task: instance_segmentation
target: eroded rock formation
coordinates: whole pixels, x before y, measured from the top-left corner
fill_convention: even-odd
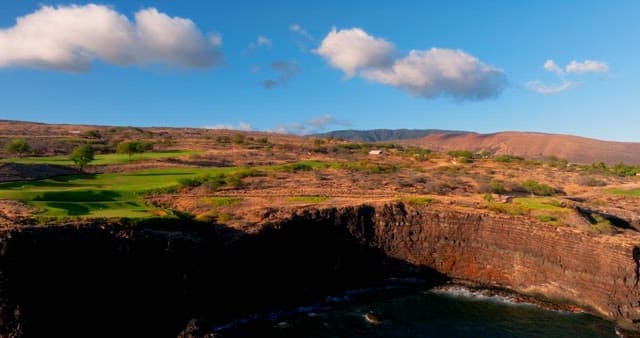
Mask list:
[[[192,318],[226,318],[314,301],[333,292],[377,282],[391,276],[418,276],[437,282],[452,278],[487,286],[500,287],[562,303],[577,304],[632,329],[640,318],[639,266],[640,256],[640,235],[629,230],[615,235],[598,235],[566,227],[556,227],[520,217],[498,215],[478,210],[437,206],[410,206],[400,203],[319,209],[285,210],[269,213],[261,226],[248,232],[217,225],[165,221],[167,224],[92,224],[21,228],[3,231],[0,240],[0,268],[1,336],[50,336],[176,336]]]

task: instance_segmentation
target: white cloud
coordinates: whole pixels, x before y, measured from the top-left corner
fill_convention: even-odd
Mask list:
[[[590,72],[597,73],[607,72],[609,68],[606,62],[599,61],[587,60],[580,62],[573,60],[565,67],[566,73],[586,73]]]
[[[563,80],[561,83],[553,85],[547,85],[539,81],[530,81],[525,84],[526,88],[530,90],[541,94],[548,95],[555,94],[564,91],[573,87],[576,85],[574,82]]]
[[[259,35],[254,42],[251,42],[248,46],[245,52],[247,54],[253,54],[256,50],[256,49],[260,47],[264,47],[271,48],[272,44],[271,40],[263,35]]]
[[[298,24],[291,24],[289,27],[290,31],[295,34],[293,41],[300,51],[307,53],[309,49],[308,44],[314,41],[313,36],[306,30]]]
[[[292,32],[296,33],[309,40],[313,40],[313,37],[303,28],[298,24],[291,24],[290,27],[289,27]]]
[[[393,58],[396,53],[393,44],[383,39],[372,36],[359,28],[346,29],[338,31],[334,28],[324,39],[315,52],[325,58],[333,66],[342,70],[348,78],[358,74],[369,80],[402,89],[412,95],[427,98],[434,98],[442,96],[450,96],[460,100],[476,100],[489,98],[498,95],[506,85],[506,78],[502,70],[486,64],[464,51],[438,48],[434,48],[425,51],[413,50],[405,57]]]
[[[207,126],[203,126],[202,128],[207,129],[220,129],[233,130],[246,131],[250,131],[254,130],[252,126],[249,123],[241,122],[237,124],[239,125],[227,124],[219,124]]]
[[[257,45],[260,46],[268,46],[270,47],[272,43],[271,40],[261,35],[259,35],[257,39]]]
[[[120,65],[152,63],[161,63],[198,68],[213,67],[222,60],[222,55],[216,48],[215,40],[207,39],[190,19],[171,17],[152,8],[144,9],[137,12],[133,23],[125,16],[106,6],[91,4],[82,6],[75,5],[54,7],[45,6],[32,13],[17,19],[15,27],[0,29],[0,67],[8,67],[15,66],[70,71],[85,71],[89,69],[93,60],[99,59],[105,62]]]
[[[268,130],[269,132],[280,133],[305,135],[317,133],[324,131],[328,126],[332,125],[347,126],[351,125],[350,121],[341,120],[327,114],[307,120],[301,123],[295,123],[278,125]]]
[[[428,98],[433,98],[448,95],[460,100],[478,100],[493,97],[501,92],[506,83],[505,75],[501,70],[483,63],[476,58],[460,50],[433,48],[427,51],[411,51],[408,56],[396,60],[391,67],[367,69],[361,75],[370,80],[400,88],[413,95]]]
[[[223,38],[221,34],[215,33],[213,33],[209,35],[209,40],[212,45],[216,47],[222,46],[223,42]]]
[[[586,60],[582,62],[578,62],[574,60],[565,66],[564,70],[549,58],[543,65],[544,70],[554,73],[557,77],[559,83],[550,85],[544,83],[540,81],[530,81],[524,84],[526,89],[542,94],[547,95],[555,94],[575,87],[579,83],[568,80],[565,77],[575,73],[599,72],[598,73],[609,71],[607,63],[599,61]]]
[[[548,71],[552,72],[558,75],[562,75],[563,71],[562,70],[553,60],[549,59],[548,59],[543,66],[544,69]]]
[[[334,27],[323,40],[320,45],[314,52],[323,57],[333,66],[342,70],[349,77],[353,77],[359,69],[370,67],[381,67],[391,64],[394,51],[394,45],[383,39],[374,37],[368,34],[363,30],[359,28],[346,29],[337,31]]]

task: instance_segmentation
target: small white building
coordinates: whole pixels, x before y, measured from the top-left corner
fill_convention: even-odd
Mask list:
[[[371,155],[381,155],[383,154],[383,150],[381,149],[373,149],[375,150],[370,150],[368,154]]]

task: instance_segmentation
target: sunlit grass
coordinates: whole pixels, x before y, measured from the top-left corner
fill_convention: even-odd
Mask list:
[[[621,196],[639,197],[640,195],[640,188],[632,189],[626,189],[615,188],[611,189],[606,190],[611,194]]]
[[[329,197],[323,196],[291,196],[284,199],[288,202],[305,203],[307,203],[314,204],[323,202],[329,199]]]
[[[66,176],[34,181],[0,183],[0,199],[19,200],[36,207],[41,217],[86,217],[90,218],[117,217],[144,218],[160,214],[162,210],[146,204],[143,197],[147,194],[157,192],[169,192],[177,190],[182,186],[180,182],[186,179],[206,176],[227,175],[243,177],[247,171],[263,171],[282,170],[282,166],[263,166],[254,168],[238,167],[217,167],[213,168],[189,167],[153,169],[119,173]],[[211,203],[217,206],[226,206],[241,202],[236,197],[210,198]],[[318,196],[292,197],[292,202],[319,203],[327,198]],[[289,168],[305,167],[309,165],[313,168],[324,165],[320,162],[305,161],[291,164]]]
[[[128,154],[98,154],[95,156],[95,160],[90,163],[92,165],[97,165],[120,164],[148,160],[174,157],[178,157],[196,154],[198,152],[181,150],[173,150],[171,151],[149,152],[137,154],[133,154],[130,158]],[[70,166],[75,164],[70,160],[68,155],[59,155],[57,156],[35,157],[14,158],[2,159],[1,162],[8,162],[26,164],[49,164]]]

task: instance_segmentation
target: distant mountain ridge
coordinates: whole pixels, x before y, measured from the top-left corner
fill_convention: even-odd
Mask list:
[[[415,145],[439,151],[459,150],[486,151],[498,155],[504,154],[522,156],[528,158],[542,159],[552,156],[565,159],[570,162],[588,164],[596,162],[611,164],[622,162],[628,164],[640,164],[640,143],[634,142],[621,142],[607,141],[571,135],[553,134],[530,132],[499,132],[490,134],[466,133],[434,133],[421,138],[410,140],[403,140],[398,142],[407,145]]]
[[[525,132],[509,131],[486,134],[464,131],[453,131],[433,129],[374,129],[372,130],[341,130],[312,135],[318,137],[331,137],[360,142],[386,142],[391,141],[407,145],[414,145],[445,152],[451,150],[487,151],[496,155],[504,154],[522,156],[527,158],[542,159],[553,156],[567,160],[573,163],[589,164],[596,162],[603,162],[608,164],[621,163],[640,165],[640,143],[607,141],[571,135],[555,134],[535,132]]]
[[[351,141],[370,142],[378,142],[396,140],[418,139],[433,134],[464,134],[470,132],[451,130],[427,129],[373,129],[369,130],[339,130],[311,135],[318,137],[333,137]]]

